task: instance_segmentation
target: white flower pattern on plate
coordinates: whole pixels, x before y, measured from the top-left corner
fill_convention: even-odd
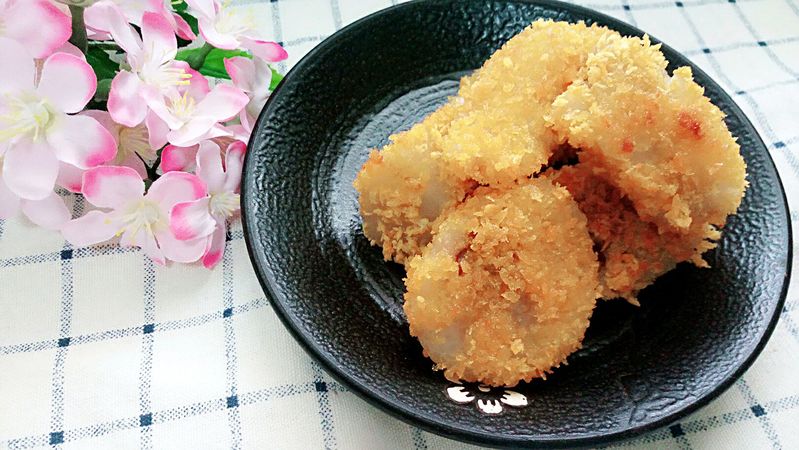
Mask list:
[[[467,404],[477,400],[476,403],[478,410],[486,414],[499,414],[504,410],[503,405],[515,407],[523,407],[528,405],[528,400],[526,396],[516,391],[504,388],[494,388],[481,384],[467,383],[465,384],[457,383],[446,389],[448,397],[453,401],[460,404]]]

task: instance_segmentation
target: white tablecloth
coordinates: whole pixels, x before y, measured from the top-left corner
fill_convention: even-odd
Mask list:
[[[0,221],[0,443],[9,448],[49,447],[78,448],[333,448],[356,449],[399,448],[464,448],[461,444],[415,429],[373,408],[328,377],[296,344],[273,313],[251,269],[239,224],[233,227],[223,262],[212,272],[198,266],[155,267],[140,251],[108,246],[72,249],[55,233],[40,229],[21,219]],[[794,209],[799,196],[799,50],[799,0],[608,1],[583,3],[640,27],[683,52],[725,87],[755,124],[777,163]],[[762,355],[740,381],[707,407],[673,425],[622,445],[626,447],[688,448],[799,448],[799,324],[796,289],[792,289],[778,326]],[[394,3],[388,0],[238,0],[239,7],[249,10],[266,36],[283,43],[291,55],[280,67],[284,72],[325,37],[358,18]]]

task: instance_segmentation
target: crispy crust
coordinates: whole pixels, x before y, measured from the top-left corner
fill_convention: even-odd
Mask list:
[[[353,184],[359,194],[365,236],[374,244],[382,246],[385,259],[402,263],[420,252],[429,241],[434,220],[443,212],[459,203],[479,184],[507,184],[540,171],[557,145],[557,137],[545,122],[544,117],[553,99],[572,82],[600,37],[612,33],[604,28],[539,20],[504,45],[474,74],[462,80],[458,95],[423,121],[407,131],[391,136],[391,143],[378,152],[374,150]]]
[[[666,71],[666,62],[657,45],[651,45],[648,38],[623,38],[617,34],[602,37],[601,49],[589,56],[580,78],[553,102],[553,108],[548,120],[563,139],[573,146],[582,149],[581,163],[590,165],[594,172],[621,190],[632,202],[639,216],[656,224],[661,232],[676,232],[685,236],[688,242],[695,243],[718,237],[716,227],[722,227],[728,215],[736,212],[746,188],[745,167],[738,145],[723,122],[724,114],[703,95],[703,89],[694,82],[689,67],[678,68],[670,77]]]
[[[598,295],[598,264],[587,229],[586,220],[567,191],[545,179],[534,179],[522,185],[507,189],[479,188],[472,197],[449,213],[438,225],[431,244],[408,264],[407,290],[404,307],[410,324],[411,334],[418,337],[428,355],[450,380],[480,381],[487,384],[512,386],[523,380],[543,377],[580,346]]]

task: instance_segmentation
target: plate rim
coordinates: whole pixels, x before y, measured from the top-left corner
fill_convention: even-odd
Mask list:
[[[653,421],[618,431],[571,438],[542,439],[509,435],[497,435],[454,427],[432,420],[402,405],[382,397],[368,386],[357,381],[324,351],[311,344],[312,336],[290,318],[282,302],[288,300],[277,294],[272,286],[277,283],[262,254],[256,230],[254,214],[246,206],[253,193],[253,147],[261,138],[258,132],[265,118],[270,114],[282,87],[293,80],[315,57],[357,29],[380,17],[393,14],[400,10],[426,4],[455,3],[459,0],[413,0],[376,11],[353,22],[330,35],[313,48],[297,62],[273,91],[259,115],[247,145],[242,175],[240,203],[243,233],[249,258],[263,291],[283,325],[308,355],[321,365],[329,375],[371,405],[406,423],[448,438],[470,443],[495,447],[520,446],[531,448],[550,447],[580,447],[609,443],[633,438],[668,425],[706,406],[724,392],[747,371],[758,357],[771,337],[782,313],[791,279],[793,256],[792,220],[783,181],[768,147],[748,117],[722,86],[688,58],[681,53],[637,27],[591,8],[556,0],[491,0],[492,2],[523,3],[574,12],[596,19],[613,30],[624,29],[647,34],[653,42],[691,62],[692,72],[698,73],[718,86],[721,99],[726,103],[733,104],[739,111],[742,124],[763,147],[777,179],[786,214],[787,245],[786,272],[774,313],[765,328],[763,335],[743,362],[726,378],[709,391],[684,407]]]

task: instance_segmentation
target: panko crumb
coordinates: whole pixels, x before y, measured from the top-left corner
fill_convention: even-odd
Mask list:
[[[450,212],[438,223],[431,244],[407,265],[405,309],[410,325],[411,334],[419,338],[427,354],[450,380],[479,381],[486,384],[512,386],[521,381],[543,378],[580,346],[598,295],[598,264],[587,229],[586,217],[566,190],[545,179],[533,179],[521,185],[505,189],[481,187],[470,198]]]

